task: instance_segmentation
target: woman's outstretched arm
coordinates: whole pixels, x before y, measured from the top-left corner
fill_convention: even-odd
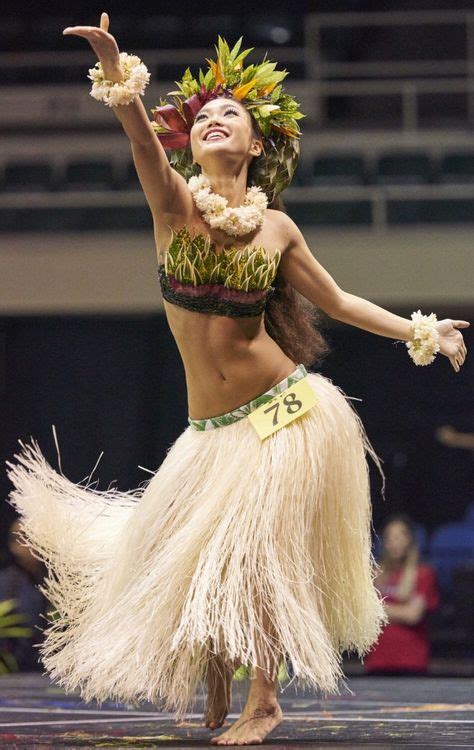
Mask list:
[[[141,184],[153,215],[158,218],[161,214],[181,213],[192,207],[192,199],[184,179],[170,165],[165,151],[157,138],[140,97],[137,95],[130,104],[112,107],[130,141],[134,161]],[[75,35],[83,37],[88,41],[101,63],[105,78],[114,82],[122,80],[118,45],[114,37],[108,32],[109,20],[107,13],[101,13],[100,27],[84,26],[67,27],[63,31],[63,35]]]
[[[411,329],[412,321],[397,315],[365,299],[352,294],[341,289],[332,277],[313,256],[301,232],[291,218],[281,212],[281,216],[284,251],[282,256],[280,268],[284,277],[295,289],[332,318],[379,335],[405,341],[411,340],[412,334]],[[465,359],[467,352],[463,337],[458,329],[470,326],[468,321],[445,319],[436,323],[439,335],[440,352],[448,357],[455,371],[458,372]]]

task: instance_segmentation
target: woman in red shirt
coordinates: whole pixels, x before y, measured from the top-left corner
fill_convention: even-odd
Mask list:
[[[390,518],[382,532],[383,547],[380,563],[381,571],[375,581],[376,586],[382,598],[389,617],[389,622],[382,632],[377,642],[365,658],[364,664],[366,673],[379,673],[422,674],[427,672],[430,653],[427,624],[427,614],[436,610],[439,605],[439,590],[435,571],[431,566],[420,561],[420,555],[411,521],[407,516],[400,515]]]

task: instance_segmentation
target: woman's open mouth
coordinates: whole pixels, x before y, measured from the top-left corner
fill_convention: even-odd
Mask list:
[[[212,140],[213,141],[222,140],[228,137],[228,133],[222,129],[214,128],[206,133],[203,140],[207,142]]]

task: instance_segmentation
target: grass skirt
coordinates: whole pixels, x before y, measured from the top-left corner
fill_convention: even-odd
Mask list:
[[[377,639],[386,616],[372,580],[376,572],[371,552],[371,508],[367,451],[383,471],[356,412],[345,393],[324,376],[309,371],[306,378],[318,397],[318,405],[262,442],[246,417],[216,429],[198,430],[189,425],[169,449],[161,467],[138,489],[128,492],[96,490],[90,483],[75,484],[49,466],[35,441],[24,444],[7,471],[14,487],[9,500],[21,516],[21,537],[46,564],[49,573],[41,588],[57,610],[55,620],[48,623],[40,649],[41,660],[52,679],[67,691],[78,689],[84,701],[113,699],[124,702],[150,701],[179,716],[189,710],[213,652],[245,666],[271,669],[274,662],[290,657],[297,686],[319,689],[324,695],[340,692],[341,654],[347,648],[363,656]]]

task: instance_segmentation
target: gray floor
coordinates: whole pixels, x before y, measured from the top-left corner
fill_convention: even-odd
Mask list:
[[[264,743],[274,747],[305,748],[391,748],[406,747],[429,748],[474,748],[474,680],[469,678],[350,677],[341,695],[324,700],[312,694],[301,694],[290,687],[279,696],[285,718]],[[175,722],[169,714],[162,713],[148,703],[138,711],[125,705],[104,702],[100,709],[93,703],[86,704],[75,694],[66,695],[45,676],[38,674],[17,674],[0,676],[0,746],[12,748],[86,748],[109,747],[115,748],[176,746],[182,749],[199,746],[207,747],[212,733],[202,725],[203,698],[197,700],[196,713],[190,714],[185,721]],[[222,731],[238,716],[245,700],[245,683],[235,683],[232,711]]]

